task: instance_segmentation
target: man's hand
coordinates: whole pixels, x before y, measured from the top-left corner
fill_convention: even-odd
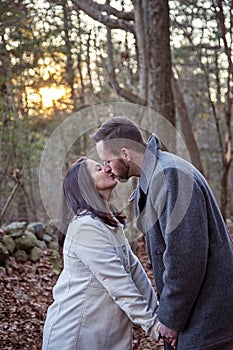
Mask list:
[[[159,329],[160,337],[163,339],[173,347],[176,348],[178,336],[178,332],[169,328],[162,324],[161,324]]]

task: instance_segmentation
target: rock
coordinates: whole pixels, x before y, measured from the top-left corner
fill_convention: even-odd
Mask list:
[[[51,236],[54,236],[55,232],[55,228],[50,224],[46,224],[45,227],[45,233]]]
[[[9,231],[8,236],[14,239],[21,237],[23,235],[23,231],[17,231],[15,232],[10,233]]]
[[[37,241],[35,237],[31,236],[23,236],[19,238],[18,238],[16,242],[17,243],[17,247],[20,251],[21,250],[29,251],[29,250],[37,245]]]
[[[38,239],[42,239],[45,232],[45,227],[46,225],[42,223],[38,222],[33,222],[35,223],[31,223],[27,226],[27,230],[35,234]]]
[[[34,233],[30,231],[26,230],[23,235],[23,236],[32,237],[36,240],[37,240],[37,239]]]
[[[36,262],[40,259],[43,254],[43,252],[39,247],[35,246],[34,249],[33,247],[30,253],[30,260],[34,262]]]
[[[56,250],[51,250],[50,253],[49,260],[51,264],[53,267],[55,273],[59,274],[61,270],[61,261],[59,252]]]
[[[15,252],[14,255],[15,259],[19,262],[24,262],[28,260],[28,258],[27,253],[23,250],[19,250]]]
[[[10,234],[11,236],[16,233],[17,234],[22,234],[27,225],[27,222],[23,221],[24,222],[13,222],[7,226],[6,225],[5,232]]]
[[[47,246],[45,242],[40,240],[37,240],[37,247],[38,247],[43,251],[47,250]]]
[[[22,262],[29,260],[29,259],[34,262],[38,261],[45,251],[48,252],[53,252],[48,254],[52,256],[51,257],[51,262],[54,267],[54,271],[58,273],[60,272],[61,266],[58,243],[57,238],[55,232],[55,227],[52,223],[44,224],[40,222],[33,222],[28,224],[26,221],[15,221],[0,230],[0,265],[5,266],[8,262],[8,256],[14,256],[17,261]]]
[[[1,265],[5,265],[5,263],[9,255],[9,252],[7,248],[4,243],[0,242],[0,263]]]
[[[44,251],[45,250],[47,249],[47,246],[45,242],[38,239],[37,238],[35,234],[30,231],[28,231],[28,230],[24,232],[24,236],[31,237],[33,237],[31,238],[35,241],[35,245],[33,245],[39,248]]]
[[[57,241],[52,241],[48,243],[48,248],[52,250],[57,250],[57,252],[59,248],[58,243]]]
[[[226,221],[226,225],[230,227],[232,227],[233,225],[233,221],[229,218],[227,218]]]
[[[48,243],[52,241],[52,237],[50,235],[46,234],[44,234],[42,240],[43,238],[43,242],[44,240],[47,244]]]
[[[5,245],[7,249],[10,253],[13,253],[16,247],[16,244],[13,238],[7,235],[6,234],[3,238],[3,242]]]

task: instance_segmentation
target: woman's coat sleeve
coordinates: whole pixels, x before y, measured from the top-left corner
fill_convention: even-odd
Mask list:
[[[148,277],[140,262],[131,249],[129,247],[129,256],[130,266],[132,278],[137,288],[144,298],[147,300],[149,307],[153,309],[153,310],[157,309],[157,298],[154,290],[150,281]]]

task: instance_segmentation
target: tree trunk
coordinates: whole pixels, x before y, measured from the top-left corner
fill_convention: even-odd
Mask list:
[[[77,47],[78,45],[77,51],[78,49],[77,58],[77,67],[79,75],[80,86],[79,87],[79,97],[81,105],[84,104],[85,100],[84,96],[85,92],[85,87],[83,75],[82,66],[82,44],[83,46],[82,39],[82,32],[80,16],[79,10],[77,10],[77,17],[78,21],[77,25],[78,29],[78,35],[79,41]]]
[[[232,159],[232,144],[231,123],[232,116],[231,112],[232,106],[232,101],[229,95],[228,102],[227,111],[225,112],[225,116],[227,129],[225,133],[225,151],[223,159],[223,167],[221,181],[221,202],[220,206],[223,217],[225,219],[227,218],[228,200],[228,188],[229,186],[228,181],[230,170]]]
[[[94,89],[93,85],[92,74],[90,65],[91,61],[91,53],[90,49],[91,33],[92,31],[90,30],[88,34],[87,43],[86,42],[87,54],[86,60],[87,64],[87,69],[88,85],[89,93],[94,94]]]
[[[216,18],[220,31],[221,39],[224,45],[224,51],[227,58],[228,63],[227,74],[227,90],[225,94],[225,113],[224,113],[226,129],[225,132],[225,140],[222,140],[222,164],[221,191],[221,202],[220,206],[223,217],[225,219],[227,218],[228,200],[228,181],[232,159],[232,131],[231,127],[232,121],[232,107],[233,103],[232,94],[233,64],[232,59],[232,48],[233,40],[232,35],[229,36],[230,42],[226,39],[228,34],[232,34],[233,30],[233,17],[232,13],[233,9],[233,5],[232,0],[229,8],[231,12],[230,29],[228,26],[223,7],[224,5],[222,0],[217,0],[215,5],[216,14]]]
[[[78,109],[77,108],[77,99],[75,93],[74,85],[75,77],[74,67],[71,50],[71,45],[69,33],[69,16],[67,0],[63,0],[62,5],[63,11],[63,15],[65,39],[67,53],[66,70],[67,81],[70,87],[71,91],[71,99],[73,102],[74,110]]]
[[[148,70],[147,72],[148,64],[148,56],[146,36],[146,29],[145,12],[143,6],[143,2],[140,0],[135,0],[135,16],[134,14],[135,22],[135,33],[137,45],[138,68],[139,84],[138,82],[139,90],[139,95],[142,99],[146,101],[147,100],[148,76]]]
[[[158,112],[174,126],[175,126],[175,110],[171,83],[172,79],[171,62],[170,39],[170,24],[168,0],[143,0],[147,2],[147,42],[149,43],[148,48],[148,95],[147,106]],[[166,142],[166,146],[168,150],[175,151],[175,136],[174,129],[168,128],[165,122],[164,130]]]
[[[181,128],[183,136],[189,152],[190,154],[191,160],[194,165],[202,174],[204,173],[201,160],[200,155],[195,138],[194,137],[192,129],[192,126],[190,122],[187,108],[185,103],[184,98],[179,85],[179,81],[173,76],[172,82],[174,98],[175,98],[175,103],[178,113],[179,118],[181,123]]]
[[[227,217],[228,201],[228,181],[230,169],[231,161],[227,162],[223,165],[223,171],[221,179],[221,192],[220,207],[223,218],[224,218],[225,221]]]

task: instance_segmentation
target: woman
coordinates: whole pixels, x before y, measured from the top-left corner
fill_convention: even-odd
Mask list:
[[[105,172],[100,164],[90,159],[82,158],[73,165],[66,174],[63,184],[63,190],[66,201],[74,216],[69,225],[63,246],[64,268],[53,290],[54,302],[48,309],[43,336],[43,350],[55,350],[59,349],[70,350],[125,350],[132,349],[132,323],[140,325],[145,332],[156,340],[159,335],[158,331],[159,323],[156,318],[157,302],[156,296],[149,280],[140,263],[131,250],[123,232],[124,217],[111,207],[110,202],[111,194],[117,183],[112,175]]]

